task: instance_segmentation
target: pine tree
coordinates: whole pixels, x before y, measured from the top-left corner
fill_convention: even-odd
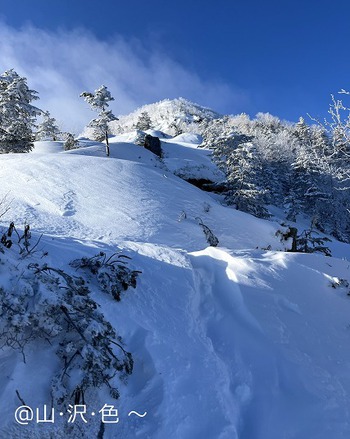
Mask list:
[[[41,114],[41,110],[31,105],[32,101],[38,99],[37,92],[28,88],[27,83],[27,79],[18,75],[12,68],[0,75],[0,150],[3,152],[29,152],[33,146],[33,128],[35,123],[35,119],[37,115]]]
[[[237,209],[254,215],[260,217],[267,217],[268,213],[265,207],[263,198],[264,192],[260,185],[261,181],[262,173],[261,163],[256,149],[253,143],[251,142],[252,138],[247,136],[236,133],[230,137],[221,139],[213,151],[213,155],[218,165],[226,174],[228,187],[227,200],[230,204],[234,204]]]
[[[50,113],[47,111],[42,113],[43,118],[42,122],[38,125],[35,135],[36,140],[51,140],[56,141],[62,133],[61,132],[57,125],[55,118],[50,117]]]
[[[113,101],[114,99],[111,95],[106,86],[103,85],[93,92],[95,93],[84,92],[79,95],[84,98],[87,103],[91,106],[92,110],[98,111],[98,117],[90,121],[88,125],[89,127],[93,128],[95,135],[95,139],[100,141],[105,140],[106,142],[106,155],[109,156],[110,155],[110,151],[108,139],[108,123],[119,119],[109,110],[107,110],[110,101]]]
[[[73,134],[69,133],[64,133],[64,137],[66,138],[64,145],[64,150],[66,151],[74,149],[77,149],[79,146],[79,142],[78,140],[74,138]]]
[[[331,155],[332,149],[331,139],[324,127],[320,126],[321,125],[311,126],[311,133],[312,147],[314,151],[315,157],[322,159]]]
[[[147,111],[143,111],[140,115],[136,124],[135,127],[138,130],[145,131],[152,128],[152,122],[150,117]]]
[[[298,122],[295,124],[293,132],[294,135],[298,141],[300,145],[301,145],[305,148],[310,148],[311,144],[311,134],[310,129],[306,123],[303,117],[300,117]]]
[[[329,248],[325,244],[325,242],[330,242],[331,240],[325,236],[321,237],[318,232],[314,230],[314,223],[312,220],[311,226],[308,230],[304,230],[296,239],[296,251],[304,253],[322,253],[327,256],[331,256],[331,252]]]

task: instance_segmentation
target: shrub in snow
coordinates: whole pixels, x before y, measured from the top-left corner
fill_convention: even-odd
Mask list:
[[[338,278],[336,277],[334,278],[333,278],[330,284],[331,287],[335,289],[338,288],[344,288],[348,291],[347,294],[350,295],[349,284],[349,283],[346,279],[342,278]]]
[[[25,224],[24,227],[23,233],[20,233],[13,222],[11,222],[6,232],[2,234],[1,240],[1,244],[6,248],[11,248],[13,244],[14,239],[19,248],[19,253],[24,256],[28,255],[33,252],[39,243],[42,235],[39,238],[35,244],[31,246],[31,235],[30,228],[29,224]]]
[[[101,290],[111,295],[115,300],[120,301],[121,293],[131,287],[135,288],[137,277],[140,271],[132,270],[126,266],[126,259],[130,259],[128,256],[120,254],[112,254],[109,258],[103,251],[98,254],[89,258],[85,257],[72,261],[70,265],[75,268],[87,271],[95,277]]]
[[[201,218],[197,217],[196,219],[199,223],[199,224],[202,228],[203,232],[205,235],[207,242],[209,245],[214,247],[218,246],[219,242],[218,238],[215,236],[208,226],[207,226],[202,222]]]
[[[95,257],[72,261],[72,265],[80,269],[85,276],[85,269],[97,278],[97,283],[91,283],[91,277],[75,276],[62,270],[37,261],[24,265],[23,260],[7,261],[2,260],[3,264],[7,264],[10,271],[21,271],[21,276],[9,287],[0,286],[0,346],[19,350],[26,362],[26,347],[31,343],[46,342],[56,348],[56,354],[60,361],[60,367],[54,374],[51,385],[51,396],[54,403],[67,405],[72,397],[76,405],[82,402],[87,389],[108,386],[111,397],[118,398],[119,393],[114,381],[115,376],[124,377],[132,373],[133,367],[133,356],[124,348],[122,340],[101,312],[99,306],[91,296],[91,289],[110,293],[116,300],[120,300],[120,293],[130,286],[136,287],[136,278],[139,272],[128,270],[122,255],[107,257],[103,252]]]

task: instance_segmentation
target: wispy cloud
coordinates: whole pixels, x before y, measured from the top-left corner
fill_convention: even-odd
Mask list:
[[[13,68],[20,74],[27,77],[29,86],[39,92],[40,100],[39,107],[50,112],[66,129],[77,133],[94,116],[79,95],[84,90],[92,91],[102,84],[107,85],[115,99],[112,107],[115,114],[126,114],[141,105],[167,98],[183,97],[222,112],[240,112],[249,99],[244,92],[220,81],[209,80],[188,69],[157,49],[143,47],[139,41],[127,41],[120,36],[104,41],[99,40],[85,29],[49,32],[31,26],[27,26],[19,30],[0,22],[0,72]]]

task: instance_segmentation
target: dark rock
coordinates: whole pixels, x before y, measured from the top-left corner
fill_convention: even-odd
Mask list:
[[[204,191],[208,192],[221,193],[225,193],[227,190],[227,185],[224,183],[219,183],[210,181],[212,180],[204,179],[198,179],[190,178],[188,179],[184,179],[188,182]]]
[[[144,142],[144,147],[159,157],[162,157],[162,154],[161,143],[158,137],[154,137],[148,134],[146,134]]]

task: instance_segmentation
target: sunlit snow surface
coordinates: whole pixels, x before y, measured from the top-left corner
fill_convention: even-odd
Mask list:
[[[33,154],[0,155],[1,194],[6,195],[11,209],[1,220],[4,227],[13,219],[19,227],[26,221],[31,225],[34,235],[44,234],[39,247],[48,252],[49,264],[62,268],[72,259],[100,251],[113,252],[118,248],[131,257],[132,267],[142,271],[136,290],[128,290],[119,304],[104,295],[96,296],[106,317],[115,327],[135,359],[135,370],[126,383],[117,383],[122,395],[118,401],[111,400],[103,388],[89,402],[97,412],[106,402],[119,408],[119,424],[106,425],[104,438],[195,439],[344,439],[350,436],[350,299],[345,288],[334,289],[330,285],[335,278],[350,280],[349,246],[332,242],[331,246],[337,258],[283,252],[284,247],[276,234],[278,222],[260,220],[222,205],[212,197],[174,175],[185,163],[201,178],[219,173],[208,159],[208,152],[197,148],[196,139],[190,135],[163,141],[166,153],[163,163],[151,153],[132,143],[129,137],[111,139],[111,158],[105,157],[103,144],[90,144],[78,150],[63,153],[62,142],[38,142]],[[50,372],[57,366],[53,349],[41,344],[28,349],[26,365],[20,355],[4,350],[1,354],[1,426],[0,437],[36,438],[63,437],[61,419],[54,425],[47,424],[19,426],[14,422],[14,411],[20,404],[15,391],[33,408],[49,403]],[[208,247],[197,217],[213,230],[221,243],[217,248]],[[84,436],[72,432],[72,437],[97,437],[96,424],[91,420],[91,432]],[[9,274],[1,267],[1,286],[9,285]],[[144,418],[128,417],[130,410],[148,413]],[[15,257],[13,248],[8,257]]]

